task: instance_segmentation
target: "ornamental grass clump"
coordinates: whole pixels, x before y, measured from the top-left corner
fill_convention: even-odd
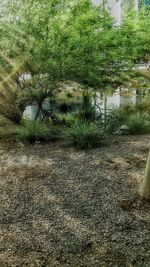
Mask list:
[[[72,146],[78,149],[88,149],[97,147],[101,145],[103,145],[102,144],[104,140],[104,129],[96,124],[83,121],[84,122],[78,121],[71,127],[67,127],[64,132],[63,136],[64,140],[67,145]]]
[[[131,134],[143,134],[150,133],[150,117],[148,113],[143,113],[143,114],[138,112],[137,113],[130,115],[126,123],[126,124],[128,128],[128,133]]]
[[[96,121],[97,117],[96,111],[95,107],[91,107],[91,106],[84,109],[81,109],[78,114],[78,116],[80,120],[84,120],[89,122],[93,122]]]
[[[51,125],[49,126],[42,122],[29,121],[25,120],[23,124],[18,130],[18,136],[20,140],[25,141],[32,143],[33,143],[36,141],[55,141],[59,139],[59,136],[60,132],[58,128]]]

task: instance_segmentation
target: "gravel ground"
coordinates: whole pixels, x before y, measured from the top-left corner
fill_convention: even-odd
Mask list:
[[[139,199],[136,194],[143,177],[144,169],[148,152],[148,143],[150,139],[150,135],[132,137],[128,136],[114,137],[106,147],[85,151],[76,151],[70,148],[66,148],[58,143],[50,144],[36,144],[31,146],[27,145],[0,142],[0,181],[1,199],[0,208],[1,212],[0,221],[0,267],[81,267],[150,267],[150,204]]]

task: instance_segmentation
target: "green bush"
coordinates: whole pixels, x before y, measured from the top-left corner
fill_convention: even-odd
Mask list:
[[[96,115],[96,111],[94,107],[87,107],[89,108],[82,109],[78,112],[78,116],[80,120],[84,120],[86,121],[91,122],[95,121],[97,116]]]
[[[137,113],[130,115],[128,119],[127,120],[126,124],[128,128],[128,133],[133,134],[142,134],[149,133],[150,131],[150,117],[148,113],[143,113],[143,114],[138,112]]]
[[[59,139],[60,131],[58,128],[59,127],[55,127],[52,125],[48,126],[42,122],[28,121],[24,121],[23,126],[19,128],[18,129],[18,136],[20,140],[25,141],[32,143],[36,141],[55,141]]]
[[[76,112],[69,112],[63,115],[60,115],[59,113],[59,118],[60,118],[62,122],[68,126],[72,126],[73,125],[78,121],[84,121],[91,122],[96,120],[96,114],[95,109],[90,107],[91,108],[83,109],[82,109]]]
[[[135,107],[133,106],[128,105],[128,106],[117,108],[113,109],[111,114],[112,114],[113,117],[118,119],[119,123],[121,124],[125,122],[129,116],[135,112]]]
[[[53,126],[55,125],[51,125],[47,128],[49,129],[49,133],[47,137],[47,139],[45,139],[45,140],[53,142],[60,140],[62,137],[62,129],[64,129],[60,126],[55,126],[57,125]]]
[[[104,129],[101,127],[93,123],[85,122],[86,121],[82,122],[78,121],[71,127],[67,127],[64,132],[63,136],[64,140],[67,145],[72,146],[78,149],[86,149],[90,148],[97,147],[102,144],[102,143],[104,139]]]
[[[144,101],[140,101],[142,102],[136,104],[135,107],[136,111],[139,112],[148,112],[150,115],[150,94],[146,94],[143,100]]]
[[[125,123],[130,114],[130,110],[127,109],[127,112],[124,107],[120,107],[122,108],[113,108],[110,112],[105,115],[103,113],[103,119],[100,120],[100,123],[104,123],[103,124],[107,133],[110,134],[114,134],[118,133],[119,128]]]
[[[108,114],[104,123],[103,121],[103,123],[105,127],[105,129],[108,134],[116,134],[118,130],[122,124],[123,123],[122,120],[123,119],[121,119],[115,114],[109,114],[109,116]]]
[[[77,113],[73,112],[69,112],[64,115],[59,115],[59,117],[62,121],[63,122],[68,126],[70,126],[74,124],[75,124],[78,119],[78,117]]]
[[[137,111],[137,106],[125,106],[127,107],[122,107],[113,109],[110,114],[107,114],[106,121],[106,130],[107,132],[112,134],[117,132],[120,128],[123,124],[124,125],[128,126],[129,130],[129,133],[137,134],[141,133],[145,133],[149,132],[150,113],[148,112],[143,112]]]

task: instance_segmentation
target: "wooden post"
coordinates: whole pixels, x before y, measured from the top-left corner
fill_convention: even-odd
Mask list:
[[[144,199],[149,199],[150,201],[150,151],[149,149],[149,153],[147,162],[145,172],[143,181],[140,189],[140,193],[141,197],[146,198]]]

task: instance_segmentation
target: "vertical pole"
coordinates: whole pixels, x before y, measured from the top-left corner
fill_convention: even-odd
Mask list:
[[[149,149],[149,153],[147,162],[145,172],[144,177],[140,190],[140,194],[143,198],[148,199],[150,199],[150,151]]]
[[[104,96],[104,125],[106,130],[107,119],[106,121],[107,111],[107,95],[105,91]]]

